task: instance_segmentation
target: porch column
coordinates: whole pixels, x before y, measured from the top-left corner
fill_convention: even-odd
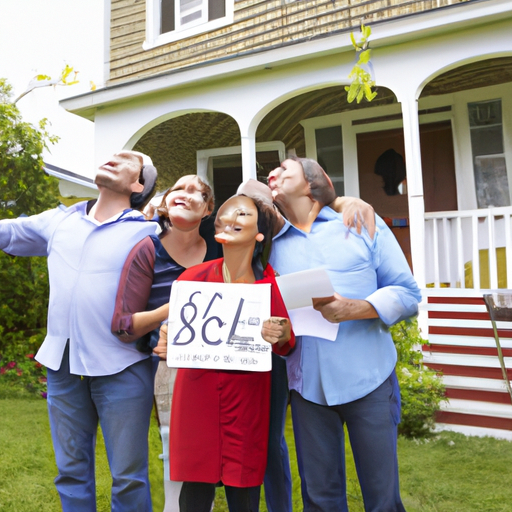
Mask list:
[[[250,125],[247,127],[241,127],[241,145],[242,167],[242,178],[244,182],[250,178],[255,179],[257,178],[256,169],[256,145],[255,134],[256,130]]]
[[[425,240],[424,215],[425,211],[421,162],[418,105],[417,99],[414,95],[414,89],[396,95],[402,106],[405,153],[409,210],[411,253],[414,275],[420,288],[425,288]]]

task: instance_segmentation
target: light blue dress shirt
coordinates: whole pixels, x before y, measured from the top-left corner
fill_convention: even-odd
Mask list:
[[[0,249],[9,254],[20,256],[48,256],[50,291],[47,335],[36,356],[37,361],[54,371],[60,368],[66,346],[69,339],[69,364],[71,373],[84,376],[102,376],[115,374],[149,356],[138,351],[134,343],[123,343],[111,333],[111,324],[121,271],[131,249],[144,237],[155,234],[156,223],[146,221],[141,213],[128,209],[116,218],[99,225],[91,220],[86,211],[87,202],[80,202],[69,208],[56,208],[34,216],[0,220]]]
[[[343,217],[328,207],[324,207],[313,224],[310,233],[306,233],[287,222],[274,239],[270,263],[280,275],[316,268],[325,268],[335,289],[343,297],[366,300],[372,304],[379,315],[378,319],[346,321],[339,324],[338,334],[335,341],[309,336],[298,337],[296,348],[287,358],[289,388],[298,391],[306,400],[323,405],[339,405],[364,397],[381,385],[391,375],[396,363],[396,350],[387,327],[417,314],[421,293],[412,275],[404,255],[394,235],[381,218],[377,217],[377,231],[372,241],[365,229],[360,236],[354,229],[347,229],[343,223]]]

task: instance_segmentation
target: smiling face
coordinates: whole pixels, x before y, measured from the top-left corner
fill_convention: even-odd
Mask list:
[[[263,241],[263,236],[258,229],[258,210],[251,198],[243,196],[234,196],[226,201],[220,208],[217,214],[215,222],[215,238],[219,243],[226,244],[232,244],[254,246],[255,241]]]
[[[211,213],[209,195],[206,190],[206,186],[200,181],[196,175],[187,175],[179,179],[166,195],[163,200],[170,221],[173,226],[180,227],[194,226],[200,223],[201,219]]]
[[[144,186],[139,182],[139,178],[142,166],[142,157],[135,153],[130,151],[123,151],[115,154],[108,162],[99,167],[94,181],[98,187],[110,190],[117,193],[129,196],[134,192],[141,192]]]
[[[302,166],[299,162],[287,158],[280,166],[269,173],[268,180],[268,185],[271,190],[274,201],[278,203],[283,201],[288,202],[297,197],[309,196],[310,192],[309,184],[306,180]]]

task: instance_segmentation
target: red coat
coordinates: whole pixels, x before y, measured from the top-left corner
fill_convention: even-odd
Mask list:
[[[238,487],[258,486],[262,484],[266,466],[269,425],[271,372],[253,372],[226,370],[194,369],[178,369],[173,395],[170,440],[170,470],[171,480],[213,483],[221,482],[226,485]],[[222,282],[222,258],[193,267],[184,272],[179,279],[189,281]],[[271,316],[289,317],[276,283],[273,269],[268,265],[265,270],[263,279],[255,283],[271,283]],[[290,342],[278,350],[280,354],[286,353],[294,344],[293,334]]]

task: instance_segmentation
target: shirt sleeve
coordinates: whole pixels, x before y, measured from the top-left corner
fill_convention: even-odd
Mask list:
[[[48,256],[48,243],[56,227],[65,214],[65,209],[61,208],[55,208],[33,216],[20,217],[15,219],[6,219],[0,220],[0,249],[6,253],[16,256]]]
[[[138,312],[145,311],[150,295],[153,281],[155,257],[155,247],[151,237],[148,236],[138,243],[130,252],[123,267],[118,288],[111,328],[112,332],[123,342],[131,342],[139,339],[133,335],[133,325],[132,318],[134,313]]]
[[[421,300],[421,292],[414,278],[401,248],[392,232],[378,216],[377,219],[377,230],[372,251],[377,274],[377,290],[365,298],[374,307],[382,321],[387,325],[391,325],[416,315],[418,311],[418,305]]]

